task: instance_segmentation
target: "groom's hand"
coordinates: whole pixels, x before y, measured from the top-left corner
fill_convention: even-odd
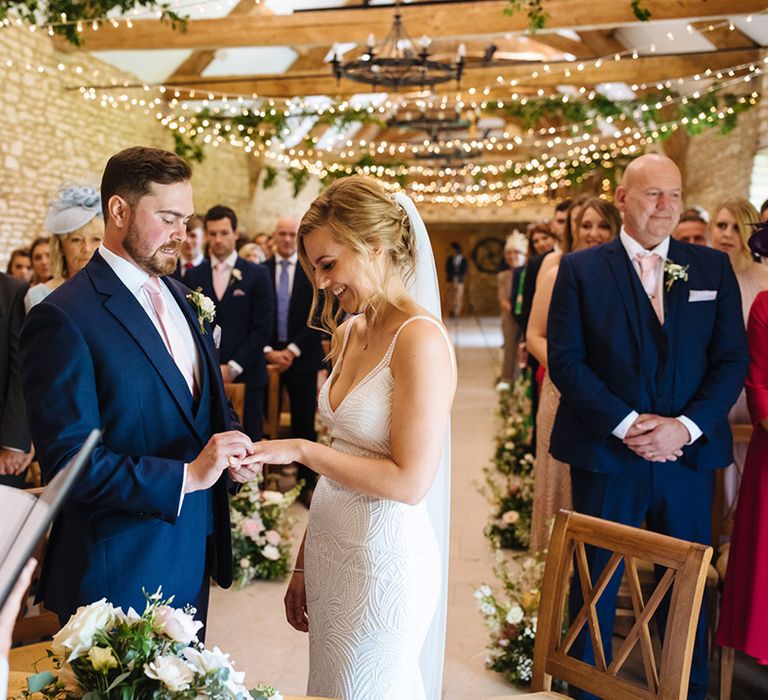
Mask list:
[[[627,446],[644,459],[657,462],[676,461],[678,457],[682,456],[682,448],[690,439],[690,435],[686,427],[678,419],[654,415],[643,415],[636,420],[624,440]]]
[[[238,467],[244,459],[253,453],[253,444],[249,437],[238,431],[229,431],[213,435],[196,459],[188,464],[185,486],[185,493],[189,493],[210,488],[219,478],[221,474],[225,469]]]

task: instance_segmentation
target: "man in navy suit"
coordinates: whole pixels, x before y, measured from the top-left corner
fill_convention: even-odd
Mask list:
[[[105,240],[86,267],[30,311],[22,335],[24,393],[34,440],[45,481],[49,481],[79,449],[91,429],[101,428],[104,436],[52,527],[38,595],[63,621],[80,606],[105,597],[115,605],[144,609],[144,589],[153,593],[159,585],[176,606],[194,605],[199,619],[205,622],[210,574],[225,588],[232,583],[232,561],[227,472],[237,482],[254,476],[242,462],[252,450],[252,441],[241,432],[225,395],[204,303],[167,275],[175,269],[187,222],[193,211],[190,167],[173,153],[136,146],[116,154],[107,163],[100,186],[105,225]]]
[[[267,362],[277,364],[281,373],[281,383],[286,387],[290,401],[292,437],[314,441],[317,437],[315,426],[315,415],[317,407],[317,376],[323,360],[322,333],[308,326],[313,296],[313,286],[298,262],[297,249],[298,220],[291,217],[284,217],[278,220],[274,236],[276,247],[276,254],[264,263],[271,277],[271,288],[275,299],[271,341],[264,349]],[[299,478],[304,479],[306,486],[301,500],[306,504],[310,501],[316,478],[314,472],[299,464]]]
[[[183,282],[191,289],[201,288],[204,294],[215,300],[216,309],[216,324],[220,327],[219,360],[223,382],[245,382],[244,430],[253,441],[263,438],[262,421],[267,374],[263,348],[269,341],[272,329],[273,299],[269,274],[266,268],[240,258],[235,249],[239,235],[236,214],[230,207],[218,205],[210,209],[204,217],[205,232],[210,256],[184,274]]]
[[[548,318],[548,369],[562,396],[551,438],[551,454],[571,466],[574,510],[638,527],[644,521],[650,530],[705,544],[710,543],[714,471],[732,462],[732,442],[727,417],[743,386],[749,361],[738,286],[727,256],[707,248],[681,243],[670,238],[682,210],[681,174],[675,164],[663,155],[644,155],[629,164],[615,198],[624,215],[624,228],[614,242],[562,258]],[[696,637],[688,698],[705,698],[708,675],[705,604]],[[620,571],[612,580],[598,608],[602,637],[610,645]],[[589,552],[591,575],[594,582],[608,560],[605,551]],[[584,634],[575,645],[575,656],[592,661],[592,648]],[[571,592],[572,614],[582,606],[581,590],[575,584]]]

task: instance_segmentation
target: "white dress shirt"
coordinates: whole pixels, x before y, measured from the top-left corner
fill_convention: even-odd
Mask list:
[[[0,700],[6,700],[7,692],[9,677],[9,663],[7,658],[3,656],[0,656]]]
[[[623,226],[620,233],[620,240],[638,276],[642,281],[642,276],[639,263],[636,258],[638,254],[643,255],[657,254],[661,259],[661,264],[657,265],[655,273],[656,277],[648,287],[658,290],[660,306],[663,310],[664,301],[663,286],[664,265],[668,257],[670,241],[669,236],[651,250],[646,249],[626,232]],[[633,410],[611,432],[622,441],[632,425],[639,416],[638,412]],[[691,439],[685,444],[693,444],[702,434],[700,428],[688,417],[682,415],[675,417],[686,427]]]
[[[132,263],[116,254],[101,244],[99,248],[99,252],[104,260],[133,295],[147,314],[162,340],[163,332],[160,323],[148,294],[143,286],[150,275]],[[200,359],[194,339],[186,317],[168,288],[161,282],[161,290],[166,306],[184,341],[186,347],[192,358],[197,386],[202,386],[200,363]],[[187,464],[185,464],[178,513],[180,514],[183,502],[187,471]]]
[[[211,256],[210,260],[212,272],[212,275],[216,276],[216,266],[223,264],[228,271],[230,277],[238,259],[238,255],[236,251],[233,251],[228,257],[223,260],[220,260],[214,256]],[[242,366],[234,360],[230,360],[227,364],[231,371],[232,379],[237,378],[244,371]],[[225,332],[223,328],[221,332]]]
[[[289,295],[293,296],[292,293],[298,261],[298,257],[297,252],[286,258],[276,252],[274,256],[275,264],[275,283],[276,299],[282,267],[281,262],[286,259],[289,263],[287,270],[289,281]],[[294,343],[289,343],[286,347],[296,358],[300,357],[301,351],[299,347]],[[269,345],[264,347],[264,353],[270,352],[274,349]]]

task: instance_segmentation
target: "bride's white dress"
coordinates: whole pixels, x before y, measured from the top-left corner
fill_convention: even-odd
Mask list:
[[[362,495],[326,477],[319,478],[311,506],[304,557],[310,645],[310,663],[308,694],[350,700],[424,700],[426,696],[419,667],[419,655],[436,610],[441,583],[441,566],[438,546],[424,501],[415,506]],[[389,458],[393,379],[389,366],[400,329],[417,318],[440,324],[425,315],[408,319],[397,331],[384,357],[347,395],[335,410],[331,409],[328,396],[337,366],[341,365],[354,318],[347,326],[339,360],[319,393],[319,412],[330,429],[334,450],[374,458]]]

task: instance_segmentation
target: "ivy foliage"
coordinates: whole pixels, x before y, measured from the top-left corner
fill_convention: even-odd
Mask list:
[[[546,11],[544,6],[545,0],[508,0],[503,12],[507,16],[511,16],[521,12],[526,12],[528,19],[528,30],[532,33],[545,28],[550,15]],[[645,0],[631,0],[631,6],[634,16],[640,21],[645,22],[651,20],[651,13],[645,5]]]
[[[170,1],[143,0],[3,0],[0,4],[0,20],[5,19],[12,10],[20,18],[32,23],[50,24],[54,32],[64,37],[72,44],[79,47],[83,44],[82,36],[78,30],[78,23],[93,22],[104,23],[108,14],[115,11],[124,14],[134,10],[142,12],[160,12],[160,19],[171,24],[174,29],[185,31],[187,27],[187,20],[174,11]],[[62,17],[66,17],[66,23],[62,22]]]

